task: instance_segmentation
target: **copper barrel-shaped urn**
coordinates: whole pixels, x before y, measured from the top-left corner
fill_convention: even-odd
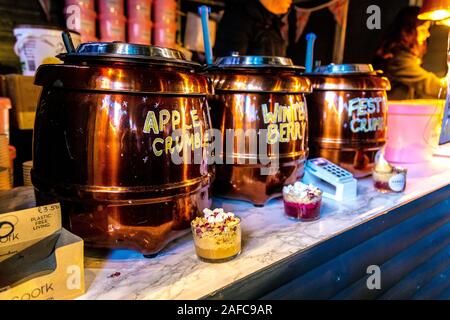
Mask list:
[[[283,185],[294,183],[303,176],[305,159],[308,153],[308,144],[307,140],[308,122],[306,104],[304,93],[310,92],[311,88],[309,80],[298,73],[304,69],[293,65],[290,59],[278,57],[252,56],[243,56],[235,55],[218,59],[214,65],[208,68],[208,74],[213,81],[215,92],[209,99],[213,127],[219,131],[221,161],[216,161],[216,177],[214,185],[214,194],[223,197],[249,201],[256,205],[264,205],[268,200],[281,195]]]
[[[63,56],[64,65],[42,65],[37,72],[35,83],[44,87],[36,114],[34,141],[32,179],[38,203],[61,202],[64,225],[82,238],[89,246],[129,248],[138,250],[147,255],[157,253],[169,242],[185,233],[192,219],[211,204],[210,187],[211,172],[201,148],[210,142],[205,132],[211,128],[206,96],[213,93],[208,78],[195,72],[199,65],[186,61],[180,52],[171,49],[122,43],[87,43],[80,46],[77,51]]]
[[[375,155],[384,145],[386,140],[387,95],[385,91],[390,90],[390,84],[387,78],[383,77],[379,73],[374,71],[371,65],[357,64],[336,65],[333,64],[316,68],[314,72],[308,75],[313,87],[313,93],[307,96],[310,127],[309,133],[310,151],[310,157],[323,157],[352,172],[355,177],[363,177],[369,175],[372,171]]]

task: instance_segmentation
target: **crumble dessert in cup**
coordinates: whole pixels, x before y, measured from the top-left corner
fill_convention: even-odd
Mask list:
[[[406,186],[406,181],[407,169],[400,167],[393,166],[386,161],[382,154],[378,159],[374,168],[372,176],[374,181],[374,186],[377,191],[384,193],[389,193],[394,192],[398,193],[404,191]]]
[[[322,191],[318,188],[312,185],[307,185],[297,181],[294,185],[288,185],[283,188],[283,197],[285,213],[289,218],[305,221],[312,221],[317,219],[320,217],[320,213],[322,200]]]
[[[198,217],[191,222],[191,227],[193,235],[195,247],[197,255],[202,261],[215,263],[228,261],[236,257],[241,251],[241,220],[231,212],[226,212],[220,208],[215,210],[203,209],[204,217]]]

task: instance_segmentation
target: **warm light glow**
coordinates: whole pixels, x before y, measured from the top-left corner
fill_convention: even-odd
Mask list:
[[[441,9],[433,11],[429,12],[426,12],[419,14],[418,18],[421,20],[429,20],[436,21],[450,18],[450,10],[446,9]]]
[[[428,20],[437,21],[450,18],[450,0],[424,0],[418,18],[421,20]]]
[[[449,19],[441,20],[443,21],[438,21],[437,24],[440,25],[449,26],[450,28],[450,17]]]

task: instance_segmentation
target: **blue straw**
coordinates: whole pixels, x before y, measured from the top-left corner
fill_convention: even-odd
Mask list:
[[[209,23],[209,19],[210,7],[204,6],[200,6],[198,10],[200,15],[202,24],[203,36],[204,45],[206,61],[208,65],[212,65],[213,61],[212,49],[210,41]]]
[[[314,43],[317,37],[316,34],[312,33],[308,33],[306,36],[307,44],[305,65],[306,73],[311,73],[313,68],[313,61],[314,47]]]

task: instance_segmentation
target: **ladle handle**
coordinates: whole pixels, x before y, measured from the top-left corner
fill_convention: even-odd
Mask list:
[[[305,65],[306,73],[311,73],[313,70],[313,63],[314,47],[314,43],[317,37],[316,34],[312,33],[308,33],[306,36],[307,43],[306,54],[306,58]]]
[[[66,49],[67,51],[67,53],[74,53],[76,50],[73,43],[72,39],[69,32],[67,31],[63,31],[62,34],[63,41]]]
[[[213,57],[211,44],[210,40],[209,23],[209,18],[210,8],[206,6],[200,6],[198,9],[202,24],[203,38],[205,52],[205,56],[207,64],[210,65],[213,63]]]

